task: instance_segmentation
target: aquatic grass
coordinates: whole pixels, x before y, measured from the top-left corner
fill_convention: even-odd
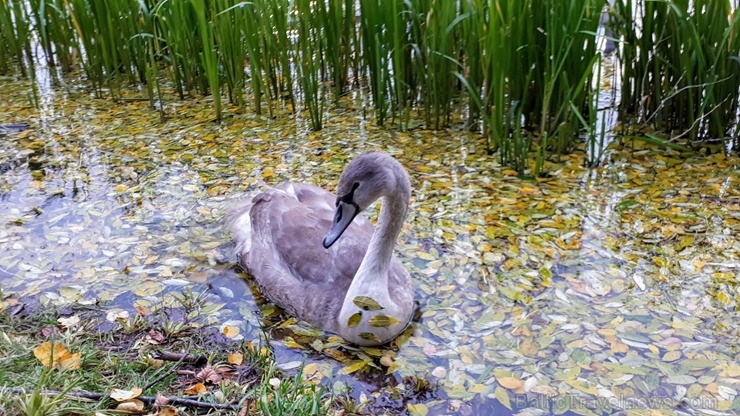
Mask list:
[[[30,42],[31,27],[29,15],[26,2],[18,0],[8,0],[0,3],[0,46],[4,49],[0,53],[0,73],[7,73],[12,67],[11,63],[15,63],[15,67],[20,71],[22,77],[27,77],[29,74],[29,66],[33,65],[33,60]]]
[[[739,62],[740,40],[736,35],[740,29],[740,21],[729,0],[710,1],[664,0],[631,2],[620,0],[615,3],[614,29],[624,38],[621,60],[623,76],[620,109],[621,117],[633,117],[658,129],[667,131],[676,137],[682,137],[693,143],[709,140],[722,140],[726,152],[733,144],[732,138],[738,122],[738,92],[740,88]]]
[[[479,100],[483,93],[485,66],[485,58],[483,40],[485,36],[487,24],[487,2],[481,1],[465,0],[460,3],[462,19],[460,23],[460,36],[465,49],[461,59],[463,68],[467,68],[467,76],[464,80],[469,84],[466,88],[469,95],[467,108],[469,113],[468,118],[469,127],[474,128],[480,116],[481,106]],[[461,73],[456,71],[455,76]]]
[[[364,70],[369,75],[371,97],[374,105],[376,121],[380,126],[384,125],[391,109],[389,94],[390,80],[392,76],[389,61],[389,44],[386,40],[387,30],[386,26],[387,16],[386,3],[380,0],[359,0],[360,8],[360,22],[361,44]],[[390,21],[395,18],[397,14],[391,14]]]
[[[38,35],[39,43],[43,50],[46,61],[52,71],[58,64],[63,72],[72,72],[78,52],[74,29],[70,17],[66,12],[66,8],[63,0],[29,0],[30,9],[33,14],[33,19],[36,24],[35,28]]]
[[[242,27],[242,36],[244,37],[246,52],[249,61],[247,69],[250,78],[250,82],[254,103],[254,110],[256,114],[262,114],[262,106],[263,90],[268,93],[264,95],[268,102],[268,107],[271,116],[273,114],[272,105],[272,98],[269,92],[269,87],[265,88],[264,84],[269,66],[263,46],[262,25],[260,22],[262,15],[256,12],[256,6],[254,2],[242,3],[244,15],[244,19]]]
[[[314,6],[319,14],[317,25],[323,28],[324,35],[321,39],[324,43],[323,47],[324,57],[324,66],[321,71],[329,74],[323,77],[330,80],[334,103],[338,104],[340,97],[347,92],[349,85],[349,74],[353,64],[353,43],[356,24],[355,19],[355,0],[328,0],[321,2],[316,2]]]
[[[266,105],[271,117],[282,111],[306,110],[312,130],[321,129],[325,115],[325,101],[330,96],[336,106],[349,89],[352,76],[357,85],[368,90],[377,124],[409,128],[416,117],[429,129],[443,129],[460,115],[469,128],[479,130],[486,139],[487,150],[524,174],[541,175],[546,161],[577,148],[582,127],[591,141],[595,121],[592,108],[599,56],[595,42],[603,2],[594,0],[460,0],[327,0],[320,2],[277,0],[124,0],[29,0],[25,2],[7,0],[0,5],[0,72],[17,71],[28,77],[27,65],[34,60],[28,41],[35,35],[49,66],[59,65],[66,73],[79,64],[97,97],[120,98],[127,87],[144,84],[151,103],[164,117],[162,83],[171,82],[178,96],[212,95],[217,120],[222,118],[222,94],[242,110],[251,98],[254,111],[261,115]],[[688,0],[616,1],[611,25],[624,40],[620,55],[624,78],[620,112],[695,143],[712,138],[724,140],[726,150],[737,137],[740,46],[740,20],[733,15],[729,0],[692,2]]]
[[[193,9],[195,18],[198,36],[201,42],[201,49],[198,54],[199,59],[207,80],[214,104],[214,108],[216,117],[216,121],[221,121],[222,115],[221,96],[219,70],[219,64],[214,36],[213,24],[210,17],[211,11],[207,7],[205,0],[190,0],[190,4]]]
[[[262,14],[261,23],[261,30],[268,57],[271,67],[268,75],[272,86],[275,99],[284,99],[290,106],[291,111],[296,108],[293,80],[293,61],[291,57],[293,49],[292,40],[288,37],[292,33],[289,21],[291,14],[291,4],[284,0],[260,0],[258,11]]]
[[[213,27],[220,60],[227,83],[227,92],[230,101],[240,107],[244,106],[245,71],[244,64],[246,50],[241,28],[246,25],[246,16],[243,3],[233,5],[233,0],[212,0],[216,15]]]
[[[318,10],[323,7],[310,0],[296,0],[296,17],[295,21],[297,37],[295,54],[296,68],[299,84],[301,88],[303,101],[309,112],[311,129],[318,132],[322,127],[323,105],[320,77],[322,57],[322,50],[326,50],[323,39],[326,34],[320,30],[321,26],[317,24],[323,14]]]
[[[424,109],[425,122],[428,128],[437,129],[447,126],[450,119],[452,99],[456,92],[456,80],[453,74],[460,66],[457,57],[458,42],[456,40],[457,25],[469,16],[458,14],[457,3],[445,0],[419,1],[414,2],[416,10],[423,18],[423,25],[414,33],[418,34],[413,40],[416,44],[416,49],[421,51],[418,61],[424,84],[421,92]]]

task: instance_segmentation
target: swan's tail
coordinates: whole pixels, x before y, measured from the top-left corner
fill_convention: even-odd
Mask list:
[[[248,194],[242,199],[232,204],[229,208],[226,215],[226,225],[231,234],[232,239],[235,244],[235,253],[238,259],[245,257],[251,248],[251,243],[252,227],[250,213],[251,209],[254,204],[253,198],[255,194]]]

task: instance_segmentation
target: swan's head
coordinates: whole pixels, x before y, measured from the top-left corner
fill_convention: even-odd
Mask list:
[[[335,243],[357,215],[378,199],[387,195],[397,195],[407,204],[410,193],[410,182],[406,172],[399,162],[386,153],[373,151],[361,155],[350,162],[342,173],[336,192],[337,196],[335,216],[331,228],[323,241],[324,248],[328,248]]]

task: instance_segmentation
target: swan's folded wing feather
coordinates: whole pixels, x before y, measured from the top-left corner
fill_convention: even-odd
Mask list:
[[[267,190],[255,198],[250,212],[252,231],[251,249],[242,263],[269,299],[290,312],[314,324],[325,327],[330,316],[335,315],[367,249],[374,227],[366,218],[358,216],[335,245],[329,249],[325,249],[322,244],[323,237],[330,228],[334,213],[332,204],[335,197],[321,188],[302,184],[291,184]]]

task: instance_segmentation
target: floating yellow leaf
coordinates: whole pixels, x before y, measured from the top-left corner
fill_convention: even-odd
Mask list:
[[[565,380],[565,382],[574,388],[582,392],[593,395],[597,395],[598,391],[595,386],[588,385],[588,383],[583,381],[577,380]]]
[[[358,325],[361,321],[362,317],[362,312],[358,312],[352,315],[351,315],[349,319],[347,324],[349,328],[353,328]]]
[[[238,335],[240,331],[238,327],[234,326],[224,326],[223,331],[224,335],[229,338],[234,338]]]
[[[426,416],[428,413],[428,407],[424,404],[418,403],[420,404],[414,404],[408,403],[410,404],[407,404],[408,411],[411,416]]]
[[[524,381],[511,377],[496,378],[500,385],[510,390],[516,390],[521,389],[524,385]]]
[[[227,362],[234,365],[241,365],[244,357],[242,353],[229,353],[227,357]]]
[[[361,360],[356,360],[351,363],[351,364],[347,366],[342,368],[339,372],[339,374],[344,374],[342,375],[351,374],[363,368],[367,365],[367,361]]]
[[[681,357],[681,352],[679,351],[668,351],[667,353],[663,355],[662,360],[668,362],[670,362],[675,361]]]
[[[284,338],[283,343],[286,347],[293,348],[304,349],[304,346],[298,343],[291,337],[288,337]]]
[[[399,320],[395,318],[384,315],[374,315],[369,321],[369,325],[375,327],[386,327],[400,323]]]
[[[361,309],[367,311],[381,310],[384,308],[376,302],[373,298],[366,296],[358,296],[353,299],[353,303]]]
[[[429,253],[425,252],[420,252],[416,255],[420,258],[424,260],[428,260],[431,261],[436,259],[436,257]]]
[[[503,388],[499,386],[494,391],[494,395],[499,402],[503,405],[510,410],[512,410],[512,407],[510,402],[510,398],[507,391]]]

